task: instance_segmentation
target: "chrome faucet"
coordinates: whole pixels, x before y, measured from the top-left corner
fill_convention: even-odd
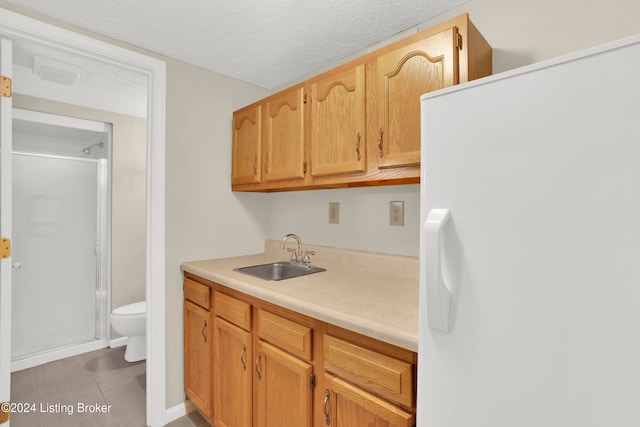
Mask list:
[[[290,238],[294,239],[297,243],[297,249],[287,248],[287,252],[288,251],[292,253],[291,258],[291,262],[298,265],[308,268],[311,266],[310,258],[309,255],[313,255],[316,253],[313,251],[308,251],[302,252],[302,246],[301,239],[295,234],[285,234],[282,239],[280,245],[280,249],[285,249],[285,245],[286,241]]]

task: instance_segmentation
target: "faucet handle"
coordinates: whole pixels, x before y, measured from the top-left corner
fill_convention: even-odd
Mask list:
[[[296,249],[292,248],[287,248],[287,252],[291,252],[291,261],[294,262],[298,262],[299,260],[299,254],[298,254]]]
[[[309,250],[305,250],[303,259],[301,260],[306,264],[310,264],[310,259],[309,255],[315,255],[315,251]]]

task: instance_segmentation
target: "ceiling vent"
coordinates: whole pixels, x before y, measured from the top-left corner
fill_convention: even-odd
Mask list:
[[[39,76],[42,80],[62,84],[68,86],[75,86],[82,70],[82,68],[78,66],[60,61],[55,59],[34,55],[34,60],[33,73]]]

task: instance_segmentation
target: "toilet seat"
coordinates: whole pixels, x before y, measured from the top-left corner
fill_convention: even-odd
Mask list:
[[[141,301],[116,308],[112,313],[114,315],[124,316],[128,316],[140,314],[146,314],[146,301]]]
[[[115,309],[111,314],[111,325],[114,331],[126,338],[126,350],[124,356],[125,360],[129,362],[134,362],[146,359],[146,301],[138,302],[122,306]]]

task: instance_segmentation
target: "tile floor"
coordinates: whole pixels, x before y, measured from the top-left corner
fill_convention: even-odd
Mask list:
[[[144,427],[146,407],[146,365],[144,361],[131,363],[124,361],[124,347],[102,349],[12,373],[11,396],[12,403],[21,405],[31,412],[14,412],[11,416],[11,427]],[[169,423],[168,427],[208,427],[209,425],[200,415],[195,412]]]
[[[188,414],[186,416],[178,419],[166,425],[166,427],[212,427],[198,412],[194,410],[195,411]]]

